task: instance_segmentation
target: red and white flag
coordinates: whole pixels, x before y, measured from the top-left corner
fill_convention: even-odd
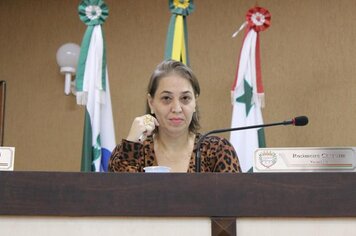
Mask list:
[[[236,74],[234,83],[232,87],[231,94],[233,109],[231,127],[239,127],[263,124],[262,114],[261,110],[264,106],[264,92],[261,75],[260,53],[259,32],[269,28],[271,21],[271,16],[268,10],[260,7],[254,7],[249,10],[246,15],[246,22],[242,25],[238,31],[234,33],[233,38],[237,35],[240,30],[247,26],[237,66]],[[235,132],[231,132],[230,137],[230,141],[233,145],[239,157],[241,168],[243,172],[249,172],[252,170],[254,151],[259,147],[265,147],[265,137],[263,129],[251,129]]]

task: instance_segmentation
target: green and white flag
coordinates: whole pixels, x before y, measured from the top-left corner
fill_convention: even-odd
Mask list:
[[[259,48],[259,32],[269,27],[271,17],[267,9],[256,7],[250,9],[247,13],[246,18],[246,22],[240,27],[239,32],[243,27],[247,26],[238,64],[236,74],[235,81],[233,85],[231,93],[233,109],[231,127],[240,127],[258,125],[263,124],[263,121],[261,109],[264,105],[264,94],[261,77],[260,57]],[[235,132],[231,132],[230,137],[230,141],[233,145],[239,158],[242,172],[248,172],[252,171],[254,151],[259,147],[265,147],[265,137],[263,128],[253,129],[243,130]],[[237,31],[233,37],[237,35]]]
[[[80,4],[78,8],[80,19],[88,26],[83,39],[79,59],[76,79],[77,103],[86,107],[85,114],[83,142],[81,170],[88,172],[92,171],[99,172],[107,171],[108,167],[108,162],[112,151],[116,145],[113,120],[110,93],[107,67],[106,62],[106,57],[105,42],[101,24],[103,24],[108,15],[108,9],[103,0],[83,0]]]

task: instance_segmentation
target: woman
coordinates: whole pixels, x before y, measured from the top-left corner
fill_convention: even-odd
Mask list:
[[[114,150],[110,159],[109,166],[109,170],[115,172],[143,172],[143,168],[147,166],[165,166],[170,167],[172,172],[195,172],[195,162],[196,144],[201,136],[197,131],[199,129],[198,112],[196,102],[200,93],[200,89],[198,81],[190,68],[178,61],[168,60],[159,64],[151,77],[148,88],[147,103],[148,103],[146,115],[135,118],[128,135]],[[240,168],[237,156],[234,149],[226,139],[215,136],[208,136],[203,141],[201,147],[201,172],[240,172]]]

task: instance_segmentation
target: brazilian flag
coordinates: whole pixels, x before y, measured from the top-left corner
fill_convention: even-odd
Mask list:
[[[169,25],[166,44],[165,53],[165,59],[171,59],[179,61],[187,65],[189,64],[187,37],[188,36],[186,18],[188,15],[194,11],[194,5],[193,0],[169,0],[169,7],[172,14]]]

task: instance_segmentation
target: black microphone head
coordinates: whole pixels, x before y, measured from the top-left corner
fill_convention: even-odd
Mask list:
[[[308,124],[308,117],[304,116],[300,116],[293,118],[292,123],[293,121],[293,125],[298,126],[304,126]]]

